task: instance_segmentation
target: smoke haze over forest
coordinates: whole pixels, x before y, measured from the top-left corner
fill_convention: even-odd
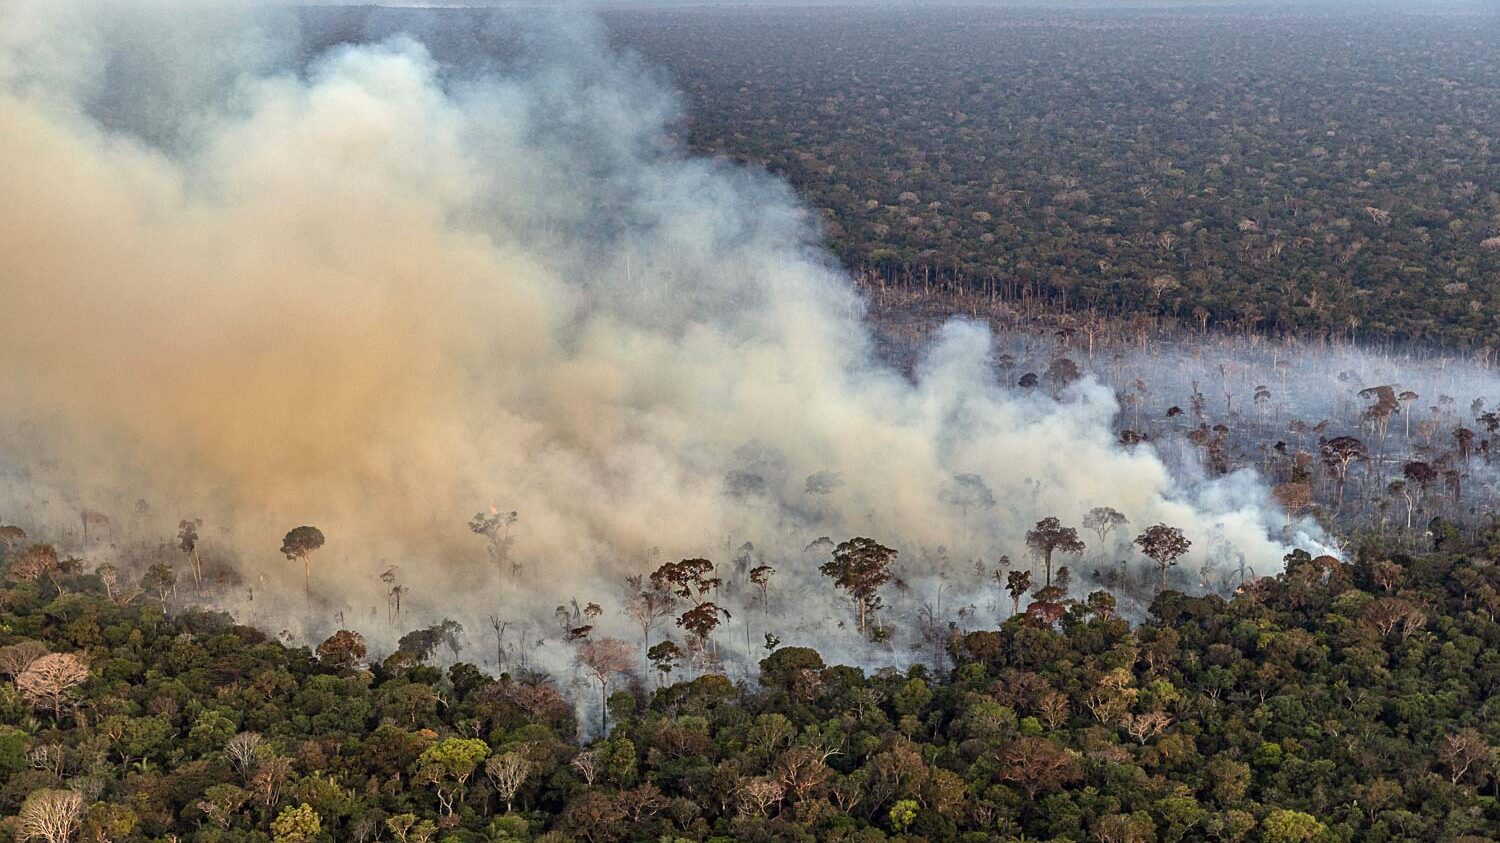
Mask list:
[[[417,618],[453,614],[471,625],[492,611],[543,619],[554,604],[604,594],[654,560],[704,556],[727,563],[746,543],[781,572],[788,592],[819,577],[805,548],[818,537],[871,536],[902,551],[903,575],[917,588],[937,557],[994,564],[1001,554],[1021,557],[1025,530],[1048,514],[1075,525],[1091,506],[1115,506],[1138,527],[1161,522],[1181,527],[1195,544],[1184,566],[1195,569],[1226,544],[1268,573],[1292,547],[1321,548],[1317,527],[1289,521],[1250,469],[1212,480],[1116,442],[1114,389],[1094,379],[1027,393],[999,380],[988,328],[961,320],[944,325],[908,374],[877,355],[860,298],[818,241],[817,225],[784,183],[754,171],[686,155],[676,128],[685,115],[657,70],[607,47],[599,23],[581,15],[493,21],[525,47],[484,74],[441,63],[415,38],[397,36],[310,54],[299,15],[166,4],[12,2],[0,33],[0,269],[9,321],[0,342],[0,516],[39,534],[69,532],[84,510],[108,514],[117,546],[171,536],[180,517],[203,517],[212,552],[262,595],[257,621],[326,633],[337,611],[360,613],[384,600],[379,572],[399,565]],[[317,524],[329,538],[314,560],[315,612],[302,606],[300,569],[276,552],[280,535],[295,524]],[[519,513],[504,555],[518,569],[497,572],[468,519],[491,508]],[[820,586],[792,613],[812,625],[828,617],[838,596]],[[221,600],[244,611],[238,587]]]

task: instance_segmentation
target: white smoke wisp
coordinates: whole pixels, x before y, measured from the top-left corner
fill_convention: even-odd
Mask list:
[[[531,36],[531,60],[479,81],[449,74],[411,39],[344,47],[292,65],[271,24],[137,27],[123,49],[117,4],[8,2],[0,10],[0,260],[0,376],[7,519],[39,527],[93,508],[143,536],[171,536],[179,516],[203,516],[207,535],[284,606],[258,619],[326,633],[336,621],[303,610],[300,568],[276,553],[282,532],[303,522],[323,528],[329,544],[314,557],[314,592],[359,614],[384,599],[378,572],[399,563],[417,616],[458,615],[476,636],[488,611],[535,617],[570,597],[605,600],[660,547],[660,559],[702,555],[723,562],[745,541],[778,567],[788,626],[843,610],[802,549],[815,538],[867,535],[899,549],[912,583],[937,546],[954,558],[1020,557],[1025,530],[1046,514],[1076,525],[1090,506],[1115,506],[1139,528],[1161,521],[1182,528],[1195,543],[1187,567],[1225,541],[1269,573],[1290,548],[1285,517],[1253,474],[1183,485],[1147,447],[1125,452],[1113,442],[1111,391],[1085,380],[1056,400],[1001,387],[992,373],[990,336],[975,324],[950,323],[910,379],[877,361],[856,294],[818,244],[816,223],[780,181],[722,163],[688,157],[672,133],[681,116],[675,96],[586,23],[551,21]],[[519,512],[511,553],[525,571],[499,583],[467,519],[491,504]],[[995,507],[957,508],[941,494],[958,474],[976,474],[994,491]],[[162,39],[142,49],[140,31]]]

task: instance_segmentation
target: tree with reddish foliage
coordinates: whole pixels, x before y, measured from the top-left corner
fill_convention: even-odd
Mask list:
[[[1010,745],[1000,756],[1000,778],[1005,781],[1015,783],[1027,793],[1028,798],[1034,801],[1039,792],[1055,790],[1081,777],[1080,765],[1077,757],[1055,742],[1041,737],[1023,737]]]
[[[584,640],[579,647],[579,660],[599,684],[601,691],[601,735],[607,731],[608,703],[607,687],[614,675],[628,670],[634,658],[633,646],[620,639],[614,638],[603,638],[598,640]]]
[[[54,547],[49,544],[32,544],[19,558],[12,562],[7,572],[10,579],[17,582],[35,582],[45,577],[56,583],[56,576],[60,567],[59,557]]]
[[[713,575],[716,566],[710,561],[701,557],[662,564],[650,577],[650,583],[657,588],[674,595],[679,598],[693,601],[695,605],[703,603],[709,594],[722,585],[722,579]]]
[[[1046,517],[1036,523],[1035,527],[1026,534],[1027,546],[1043,560],[1045,572],[1045,585],[1052,585],[1052,566],[1053,554],[1060,551],[1065,553],[1080,554],[1087,548],[1079,537],[1075,528],[1062,526],[1057,517]]]
[[[1371,401],[1362,414],[1362,420],[1374,428],[1379,442],[1383,446],[1388,428],[1390,417],[1400,411],[1400,403],[1393,387],[1388,385],[1382,385],[1363,389],[1357,395]]]
[[[708,655],[713,634],[719,624],[730,617],[729,611],[711,602],[703,602],[683,613],[677,620],[677,626],[687,631],[697,642],[697,652]]]
[[[316,649],[316,654],[320,662],[336,670],[345,671],[355,669],[367,653],[364,637],[358,632],[341,629],[322,642]]]

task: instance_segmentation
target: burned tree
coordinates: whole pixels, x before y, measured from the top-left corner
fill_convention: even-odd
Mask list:
[[[1419,399],[1418,393],[1406,389],[1397,395],[1397,399],[1403,407],[1404,438],[1410,441],[1410,432],[1411,408],[1415,401]]]
[[[1034,528],[1027,533],[1026,540],[1028,547],[1044,561],[1045,585],[1050,586],[1052,582],[1052,564],[1053,554],[1060,551],[1065,553],[1080,554],[1085,550],[1085,544],[1079,539],[1075,528],[1062,526],[1056,517],[1047,517],[1037,522]]]
[[[846,591],[857,607],[859,631],[863,635],[868,634],[868,616],[880,607],[879,589],[891,581],[893,576],[891,570],[898,552],[883,546],[869,538],[857,537],[841,543],[833,552],[833,559],[820,566],[820,572],[834,580],[835,586]]]

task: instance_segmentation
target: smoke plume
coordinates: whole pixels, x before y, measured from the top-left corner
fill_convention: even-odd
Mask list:
[[[384,600],[378,572],[398,564],[419,617],[459,616],[472,626],[489,611],[536,617],[570,597],[604,601],[652,560],[702,556],[728,563],[746,542],[783,577],[788,628],[845,613],[804,549],[816,538],[867,535],[901,550],[904,579],[919,586],[937,560],[1021,558],[1025,529],[1047,514],[1074,525],[1094,505],[1118,508],[1136,529],[1165,521],[1195,541],[1186,568],[1227,543],[1268,573],[1293,543],[1262,482],[1248,472],[1213,481],[1172,476],[1149,447],[1122,450],[1112,434],[1113,391],[1088,378],[1051,397],[999,384],[986,329],[959,321],[945,327],[910,376],[877,360],[858,296],[818,243],[818,222],[777,179],[683,152],[679,101],[648,67],[609,49],[593,23],[571,19],[522,24],[524,52],[483,76],[438,64],[417,40],[397,38],[304,55],[295,14],[12,0],[0,4],[0,408],[1,518],[42,533],[74,524],[83,509],[109,514],[118,538],[171,536],[180,517],[202,517],[214,551],[284,608],[259,607],[263,621],[327,632],[336,621],[305,616],[300,567],[278,554],[281,534],[300,523],[320,526],[329,541],[314,557],[313,590],[329,606],[359,613]],[[468,519],[491,508],[518,513],[504,557],[520,570],[496,571]]]

